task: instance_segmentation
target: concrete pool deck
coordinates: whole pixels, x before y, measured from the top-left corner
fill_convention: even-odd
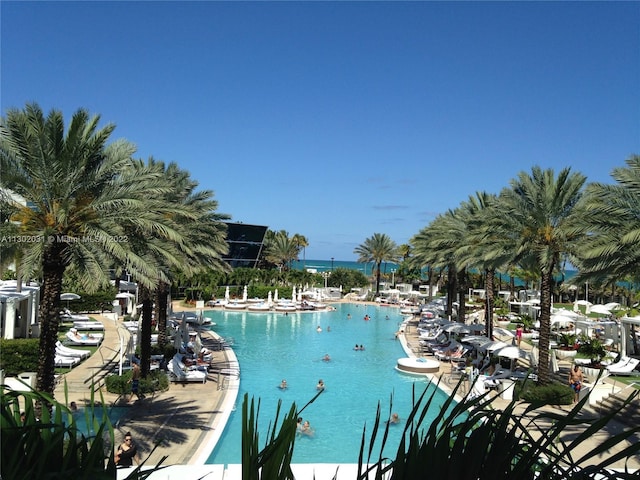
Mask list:
[[[172,466],[148,478],[179,479],[200,478],[207,473],[206,479],[241,480],[241,469],[239,465],[230,466],[226,469],[218,465],[202,465],[207,459],[222,431],[234,406],[241,408],[241,398],[236,398],[238,390],[237,379],[210,373],[206,383],[171,383],[168,390],[129,405],[116,395],[107,393],[104,387],[101,391],[106,405],[122,405],[125,411],[116,425],[116,444],[120,443],[126,432],[131,432],[143,460],[148,457],[145,466],[153,466],[166,456],[164,464]],[[65,374],[69,392],[68,400],[83,405],[89,398],[90,378],[119,350],[120,340],[117,329],[123,322],[93,315],[105,324],[105,338],[97,353]],[[336,471],[334,464],[297,465],[301,480],[307,478],[305,471],[315,472],[316,478],[323,479],[326,472],[332,472],[326,478],[332,478]],[[236,362],[232,349],[214,351],[213,364],[220,370]],[[412,342],[417,341],[417,332],[409,330],[399,337],[408,356],[412,355],[411,348]],[[342,465],[338,471],[338,480],[347,480],[355,478],[354,465]],[[622,425],[612,425],[610,432],[603,428],[599,440],[622,429]],[[503,408],[509,404],[508,400],[497,397],[494,402],[495,408]],[[56,390],[56,399],[64,401],[63,381]],[[635,459],[627,466],[632,469],[640,469],[640,459]],[[174,302],[174,311],[189,310],[194,308],[183,308]],[[128,469],[118,471],[118,478],[125,478]],[[567,411],[568,407],[548,407],[554,411]],[[448,375],[446,363],[438,375]],[[592,443],[584,444],[584,451],[588,452]],[[153,453],[154,444],[162,440]],[[440,385],[447,390],[446,381]],[[619,462],[615,467],[624,467]],[[202,342],[208,342],[205,335]]]

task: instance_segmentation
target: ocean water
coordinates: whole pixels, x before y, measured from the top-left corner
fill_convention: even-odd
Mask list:
[[[328,260],[315,260],[305,259],[292,262],[292,268],[297,270],[314,269],[319,273],[331,271],[332,269],[339,268],[343,268],[353,270],[358,270],[362,272],[366,275],[370,275],[374,272],[375,265],[373,262],[363,263],[352,261]],[[391,273],[393,269],[398,270],[398,264],[389,262],[384,262],[381,266],[381,273]]]
[[[304,260],[297,260],[292,263],[292,268],[297,270],[314,269],[319,273],[331,271],[334,268],[344,268],[354,270],[358,270],[369,276],[373,274],[375,267],[374,262],[363,263],[352,261],[326,260],[315,260],[308,259]],[[381,274],[390,274],[394,270],[398,271],[399,265],[391,262],[383,262],[381,266]],[[566,270],[564,283],[570,283],[570,281],[578,272],[574,270]],[[508,284],[509,280],[509,276],[505,273],[501,274],[497,273],[496,275],[502,275],[502,282]],[[517,278],[515,278],[515,285],[521,287],[525,285],[525,282]],[[423,278],[426,278],[426,269],[423,269]],[[558,281],[562,278],[556,274],[556,280]]]

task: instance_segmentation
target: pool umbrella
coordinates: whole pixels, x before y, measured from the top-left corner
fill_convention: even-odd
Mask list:
[[[472,332],[484,332],[486,328],[487,327],[483,324],[469,324],[464,326],[467,328]]]
[[[201,339],[199,334],[197,334],[193,343],[193,347],[196,357],[199,355],[203,347]]]
[[[491,341],[491,343],[484,346],[484,349],[491,352],[496,352],[494,351],[500,350],[509,346],[509,345],[504,342],[498,341]]]
[[[292,291],[292,301],[295,302],[296,302],[297,295],[296,294],[296,287],[294,284]]]
[[[494,352],[500,357],[508,358],[513,360],[521,358],[529,358],[529,353],[526,351],[516,346],[507,346]]]
[[[273,303],[272,298],[272,293],[270,290],[268,293],[267,303],[270,307]]]
[[[230,296],[229,287],[227,286],[225,290],[225,302],[228,303],[230,298]]]
[[[458,323],[453,323],[443,327],[443,330],[450,333],[454,333],[463,334],[470,333],[470,330],[466,325]]]
[[[246,284],[243,289],[243,296],[242,298],[243,302],[246,302],[248,297],[248,292]]]
[[[591,306],[588,313],[595,313],[607,315],[611,315],[611,313],[610,309],[605,306],[606,305],[597,304]]]
[[[72,301],[78,300],[82,297],[80,295],[73,293],[69,292],[67,293],[63,293],[59,296],[61,301],[66,301],[67,303],[67,309],[69,309],[69,302]]]
[[[274,298],[273,297],[273,302],[276,303],[278,302],[278,289],[275,289]]]

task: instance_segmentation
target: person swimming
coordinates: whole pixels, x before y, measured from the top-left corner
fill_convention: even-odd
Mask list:
[[[321,379],[319,379],[317,386],[316,385],[317,390],[324,390],[325,388],[325,384],[323,380]]]
[[[279,387],[281,389],[285,390],[288,386],[286,379],[283,379],[280,384]]]

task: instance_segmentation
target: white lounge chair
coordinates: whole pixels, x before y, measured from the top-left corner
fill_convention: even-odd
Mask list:
[[[172,375],[172,380],[178,382],[193,382],[206,383],[207,373],[198,369],[191,370],[182,362],[180,354],[176,354],[168,366],[169,371]]]
[[[89,317],[85,315],[81,315],[73,314],[70,310],[66,309],[64,309],[63,313],[60,315],[61,319],[65,320],[78,321],[91,321],[90,317]]]
[[[56,353],[61,356],[70,357],[85,358],[89,356],[91,352],[87,350],[75,349],[64,346],[59,340],[56,344]]]
[[[60,356],[56,353],[55,362],[55,366],[58,367],[66,367],[71,368],[79,363],[80,363],[81,359],[78,357],[70,357]]]
[[[100,322],[94,321],[88,320],[90,321],[74,321],[73,328],[80,330],[104,330],[104,325]]]
[[[614,364],[610,365],[606,368],[610,375],[624,376],[633,374],[635,369],[640,365],[640,360],[634,358],[626,357],[619,361]]]
[[[73,343],[78,345],[93,346],[97,346],[102,342],[103,338],[103,334],[94,333],[88,334],[78,334],[77,330],[74,332],[72,328],[71,330],[67,332],[66,337]]]

